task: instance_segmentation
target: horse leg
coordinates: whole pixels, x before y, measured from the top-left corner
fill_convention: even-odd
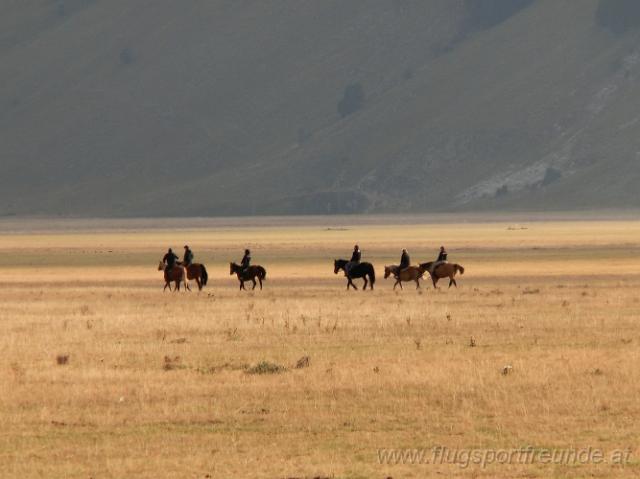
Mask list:
[[[356,290],[358,289],[356,285],[355,285],[350,277],[348,277],[348,280],[347,289],[349,289],[349,286],[353,287],[355,291]]]
[[[202,289],[202,285],[199,277],[196,277],[196,281],[198,288],[199,291],[203,290]]]
[[[252,290],[255,290],[256,286],[257,282],[256,284],[255,278],[255,277],[251,279],[253,284]]]
[[[416,285],[416,289],[419,289],[420,288],[419,279],[420,278],[416,278],[415,280],[417,287]]]
[[[258,278],[260,289],[261,291],[263,288],[262,279],[263,278],[259,277]]]
[[[244,285],[244,281],[242,280],[240,280],[240,288],[238,289],[242,290],[245,289]]]
[[[366,291],[368,282],[366,276],[363,277],[364,281],[364,284],[363,291]]]
[[[170,283],[167,282],[166,281],[163,289],[163,292],[165,292],[168,286],[170,291],[171,291],[171,288]]]
[[[457,283],[454,277],[453,276],[450,278],[450,282],[449,289],[451,286],[452,283],[457,289]]]

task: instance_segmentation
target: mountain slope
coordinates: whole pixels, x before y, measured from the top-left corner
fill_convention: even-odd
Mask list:
[[[199,1],[11,0],[7,15],[0,18],[0,155],[4,172],[0,180],[0,214],[189,215],[449,210],[454,209],[563,209],[640,206],[635,184],[640,178],[640,117],[635,108],[640,75],[640,52],[634,3],[613,0],[536,0],[327,1],[323,2]]]

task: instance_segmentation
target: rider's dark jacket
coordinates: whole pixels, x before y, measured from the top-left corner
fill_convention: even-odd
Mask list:
[[[440,251],[440,252],[436,261],[440,262],[441,261],[447,261],[447,259],[448,253],[444,250]]]
[[[190,249],[187,249],[184,254],[183,260],[183,264],[186,266],[190,265],[192,264],[194,255]]]
[[[245,270],[250,266],[251,258],[252,257],[248,254],[245,254],[242,259],[241,264],[242,269]]]
[[[399,268],[401,270],[407,268],[409,265],[410,267],[410,258],[408,253],[404,251],[401,257]]]
[[[176,262],[179,258],[173,252],[169,253],[168,251],[163,258],[163,262],[167,264],[167,269],[169,269],[176,265],[175,264]]]
[[[361,259],[361,252],[359,249],[353,251],[352,256],[350,261],[355,263],[359,263]]]

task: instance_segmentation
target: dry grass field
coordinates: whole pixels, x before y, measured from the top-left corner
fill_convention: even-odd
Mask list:
[[[640,475],[640,221],[499,222],[444,224],[392,224],[364,220],[351,227],[323,218],[288,225],[286,221],[181,225],[153,221],[116,226],[105,221],[0,225],[0,477],[122,478],[127,477],[243,478],[636,477]],[[605,461],[508,463],[469,464],[390,464],[380,460],[381,448],[431,450],[438,446],[452,450],[498,451],[526,448],[535,451],[593,448],[603,451]],[[466,267],[458,288],[434,290],[428,281],[419,292],[408,283],[402,291],[392,291],[392,281],[383,279],[383,265],[397,262],[402,247],[408,248],[414,262],[432,260],[441,242],[448,246],[451,260]],[[169,245],[178,250],[187,242],[210,272],[210,284],[202,293],[163,293],[157,262]],[[363,248],[363,260],[374,262],[378,276],[374,292],[346,292],[344,276],[333,274],[333,257],[347,257],[355,241]],[[239,260],[245,245],[268,271],[264,291],[238,292],[236,279],[228,275],[228,260]],[[612,464],[615,450],[626,450],[622,464]],[[310,361],[298,369],[295,364],[306,355]]]

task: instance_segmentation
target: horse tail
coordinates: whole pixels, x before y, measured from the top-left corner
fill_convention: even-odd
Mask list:
[[[208,279],[208,273],[204,264],[201,264],[201,275],[202,285],[207,285]]]
[[[375,282],[375,278],[376,280],[375,274],[375,270],[373,266],[374,265],[371,265],[370,274],[370,279],[372,286]]]
[[[260,271],[261,279],[264,280],[266,279],[266,275],[267,273],[265,268],[261,267],[260,266]]]
[[[460,265],[459,264],[455,264],[454,267],[454,271],[456,270],[460,272],[461,275],[464,274],[465,269]]]

